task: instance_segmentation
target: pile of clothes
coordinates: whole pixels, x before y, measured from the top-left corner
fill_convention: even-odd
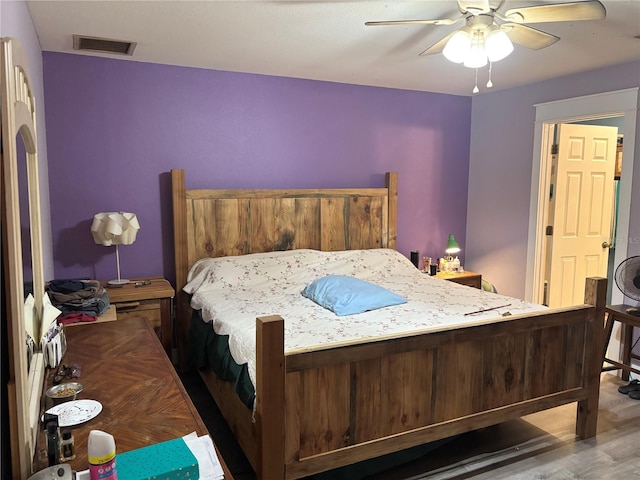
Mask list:
[[[94,321],[108,309],[110,305],[109,296],[105,288],[101,286],[99,282],[94,280],[83,280],[61,279],[48,281],[46,289],[52,304],[63,313],[58,318],[58,323],[63,324],[82,322],[90,322]]]

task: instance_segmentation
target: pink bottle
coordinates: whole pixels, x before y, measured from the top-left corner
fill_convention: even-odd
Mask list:
[[[116,450],[114,437],[108,433],[98,430],[91,430],[88,439],[88,454],[90,477],[91,480],[117,480],[116,463]]]

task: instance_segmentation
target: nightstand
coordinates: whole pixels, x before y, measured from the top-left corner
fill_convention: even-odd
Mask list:
[[[453,272],[438,272],[434,277],[454,282],[460,284],[480,289],[482,288],[482,275],[478,273],[469,271],[466,271],[461,273]]]
[[[149,320],[160,340],[167,355],[171,358],[172,342],[172,300],[176,293],[169,282],[161,277],[132,278],[130,283],[116,287],[105,282],[100,282],[108,290],[111,305],[115,307],[118,320],[133,317],[144,317]],[[136,287],[136,282],[143,282],[150,280],[151,284]]]

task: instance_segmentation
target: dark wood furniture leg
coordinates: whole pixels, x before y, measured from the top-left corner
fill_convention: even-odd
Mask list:
[[[624,324],[622,331],[622,336],[621,340],[622,344],[622,357],[624,365],[631,365],[631,354],[633,339],[633,325],[629,324]],[[630,375],[630,371],[623,368],[622,375],[622,379],[628,382]]]
[[[602,357],[605,362],[606,360],[606,355],[612,332],[614,323],[614,314],[610,313],[607,308],[605,311],[606,322],[605,320],[604,335],[603,348]],[[616,367],[604,367],[603,370],[608,370],[613,369]]]

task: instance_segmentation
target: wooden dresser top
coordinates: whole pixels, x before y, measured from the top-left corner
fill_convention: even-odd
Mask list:
[[[75,471],[87,469],[87,443],[89,431],[95,429],[104,431],[114,436],[117,452],[120,453],[183,436],[195,431],[199,436],[209,434],[206,427],[192,402],[148,321],[142,318],[129,318],[118,321],[84,325],[80,327],[66,330],[68,348],[62,362],[67,366],[76,364],[81,366],[81,377],[76,380],[83,384],[84,389],[77,398],[98,400],[104,407],[98,416],[82,424],[72,427],[77,457],[70,464]],[[38,455],[46,461],[46,450],[43,433],[39,437]],[[50,371],[46,380],[46,388],[51,386],[54,371]],[[226,479],[233,479],[221,458]],[[45,397],[45,410],[51,406],[51,400]]]

